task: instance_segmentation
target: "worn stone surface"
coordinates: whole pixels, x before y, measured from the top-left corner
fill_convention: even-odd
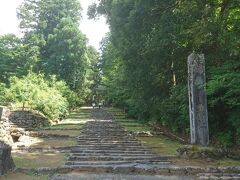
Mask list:
[[[13,142],[12,135],[11,137],[10,131],[11,123],[8,118],[10,114],[10,110],[8,108],[1,106],[0,107],[0,141],[4,142],[8,144],[12,144]]]
[[[19,127],[28,128],[32,128],[41,127],[47,125],[48,121],[47,118],[45,118],[42,116],[36,113],[29,111],[12,111],[9,117],[9,120],[13,123]]]
[[[47,119],[33,112],[27,111],[11,111],[6,107],[1,106],[0,109],[0,141],[2,141],[6,143],[7,144],[12,145],[16,142],[18,141],[21,136],[26,135],[26,130],[33,128],[44,126],[48,121]]]
[[[5,174],[9,171],[14,169],[15,167],[11,154],[11,147],[8,145],[2,142],[0,142],[0,175],[4,175]]]
[[[191,144],[195,144],[208,145],[209,141],[208,122],[207,104],[207,100],[205,86],[206,81],[205,78],[205,63],[204,56],[202,53],[201,55],[193,53],[188,56],[188,77],[189,99],[189,110],[190,118],[191,140]]]
[[[94,120],[86,123],[86,125],[81,132],[80,136],[78,137],[78,141],[79,145],[72,149],[71,154],[67,162],[66,161],[66,166],[77,168],[110,168],[114,167],[116,169],[119,167],[123,167],[144,166],[162,166],[167,167],[171,165],[171,163],[166,157],[155,154],[147,149],[131,134],[125,130],[116,122],[112,120],[113,118],[106,112],[100,109],[94,109],[92,115]]]
[[[224,180],[239,180],[240,178],[240,174],[224,173],[226,174],[222,173],[201,173],[197,175],[197,179],[201,180],[208,179]]]
[[[193,177],[181,176],[171,176],[153,175],[135,175],[117,174],[70,174],[68,175],[56,175],[51,179],[54,180],[77,180],[81,179],[94,180],[190,180],[194,179]]]

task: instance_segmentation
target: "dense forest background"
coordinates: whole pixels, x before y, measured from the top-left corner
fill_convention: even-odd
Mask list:
[[[8,34],[0,37],[0,102],[7,105],[29,107],[42,113],[50,119],[55,119],[68,113],[71,108],[91,103],[93,95],[97,95],[98,99],[104,100],[107,105],[117,106],[126,110],[129,115],[143,121],[153,121],[175,133],[182,136],[189,136],[188,98],[187,85],[187,56],[194,51],[205,55],[206,65],[209,123],[211,142],[227,145],[240,145],[240,8],[239,0],[123,0],[101,0],[89,7],[88,16],[93,19],[101,16],[105,16],[110,27],[110,32],[102,41],[101,53],[99,54],[94,47],[88,46],[86,37],[79,29],[79,22],[81,15],[81,7],[78,0],[25,0],[18,10],[19,25],[24,34],[23,38],[19,38],[14,35]]]
[[[136,117],[140,120],[145,121],[156,121],[161,125],[176,133],[183,136],[189,134],[188,100],[187,83],[187,57],[193,51],[205,54],[206,66],[209,119],[211,141],[225,144],[240,144],[240,2],[236,0],[137,0],[102,0],[97,4],[92,4],[89,8],[89,17],[94,18],[103,15],[107,18],[111,31],[102,43],[102,55],[103,75],[102,84],[105,89],[104,95],[107,102],[126,109],[129,115]]]

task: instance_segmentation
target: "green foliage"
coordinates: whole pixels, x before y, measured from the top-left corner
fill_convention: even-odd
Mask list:
[[[239,112],[240,106],[240,72],[239,74],[240,66],[240,62],[236,61],[229,61],[224,63],[221,67],[214,67],[211,72],[212,74],[211,78],[208,83],[208,87],[209,105],[211,112],[214,112],[213,121],[210,126],[212,131],[214,132],[218,129],[217,134],[222,143],[227,144],[234,142],[240,144],[240,110]]]
[[[0,75],[0,81],[5,83],[9,83],[8,80],[10,76],[15,75],[26,75],[28,71],[38,60],[38,50],[36,47],[27,45],[22,42],[22,40],[11,34],[7,34],[7,35],[0,36],[0,71],[2,72]]]
[[[5,98],[6,92],[6,85],[4,83],[0,83],[0,103],[1,105],[6,103],[6,96]]]
[[[85,80],[85,85],[84,83],[85,89],[85,99],[87,103],[91,103],[93,95],[97,95],[98,98],[100,98],[99,95],[99,89],[101,78],[100,68],[99,59],[99,54],[96,49],[92,46],[89,46],[87,50],[87,64]]]
[[[156,107],[154,106],[152,111],[152,115],[154,119],[156,119],[160,121],[162,125],[169,127],[175,132],[179,132],[183,134],[189,133],[189,122],[188,115],[189,117],[188,110],[188,106],[187,108],[188,102],[188,96],[187,87],[185,86],[178,85],[174,87],[173,87],[170,92],[171,92],[170,96],[167,97],[163,100],[159,102],[158,106]],[[161,109],[157,108],[157,107],[161,107]]]
[[[193,51],[204,54],[206,58],[206,71],[208,84],[209,112],[209,121],[210,133],[213,140],[217,140],[226,144],[234,144],[239,143],[239,74],[239,47],[240,31],[239,27],[240,15],[239,0],[227,1],[223,0],[203,1],[190,0],[152,1],[141,0],[125,1],[102,0],[98,3],[90,6],[88,14],[91,19],[103,15],[107,17],[107,21],[110,26],[111,32],[103,43],[102,52],[103,76],[102,81],[104,89],[105,98],[109,104],[116,105],[126,109],[131,116],[135,116],[140,119],[157,120],[162,124],[173,130],[174,132],[189,133],[188,101],[187,94],[187,57]]]
[[[33,67],[33,71],[37,72],[42,71],[48,75],[56,75],[58,79],[66,81],[67,85],[73,90],[78,93],[85,91],[83,86],[87,67],[86,63],[87,59],[86,37],[81,32],[78,27],[81,14],[81,7],[79,1],[75,0],[41,0],[37,1],[25,0],[24,1],[18,10],[18,17],[20,21],[20,27],[25,33],[24,40],[26,44],[30,44],[34,47],[38,47],[40,59],[37,64]]]
[[[28,75],[22,78],[14,77],[10,78],[10,88],[6,92],[7,99],[12,102],[17,104],[21,103],[24,109],[26,106],[39,111],[45,115],[50,119],[54,119],[66,114],[68,112],[68,108],[69,104],[68,103],[67,98],[63,97],[62,92],[67,90],[66,86],[63,82],[59,82],[53,81],[54,83],[45,80],[43,75],[39,74],[29,73]],[[62,89],[57,89],[60,87]]]
[[[41,112],[50,119],[54,119],[67,113],[69,109],[74,108],[90,101],[93,93],[96,93],[100,81],[99,56],[98,52],[92,47],[86,47],[87,40],[85,36],[79,29],[79,23],[82,9],[78,0],[24,0],[18,9],[17,13],[20,23],[20,27],[24,34],[23,38],[19,38],[12,34],[0,36],[0,72],[0,100],[1,104],[8,104],[12,101],[17,106],[30,107]],[[42,75],[45,74],[47,78]]]

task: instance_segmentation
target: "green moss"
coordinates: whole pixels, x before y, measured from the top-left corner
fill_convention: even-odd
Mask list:
[[[12,153],[12,156],[16,166],[18,167],[25,168],[29,168],[48,167],[56,167],[64,165],[66,158],[66,157],[64,154],[60,153],[23,153]]]
[[[73,146],[77,145],[77,141],[75,139],[71,140],[73,139],[60,139],[62,140],[58,139],[54,139],[40,138],[43,140],[40,142],[36,143],[31,146],[31,147],[42,148],[47,148],[57,146]]]
[[[176,154],[176,150],[181,146],[181,144],[175,141],[169,139],[163,136],[155,136],[151,137],[138,137],[138,139],[142,141],[145,145],[150,147],[154,147],[154,151],[158,152],[163,154],[174,155]]]
[[[151,129],[150,128],[145,126],[139,127],[129,127],[125,126],[125,129],[129,130],[127,131],[138,132],[147,131],[151,131]]]
[[[81,129],[83,125],[81,124],[56,124],[58,125],[54,125],[41,128],[41,130],[51,130],[66,129]]]
[[[80,119],[73,119],[70,118],[66,119],[60,122],[59,124],[84,124],[89,121],[89,118],[85,118],[84,120],[84,118]]]
[[[120,125],[124,126],[122,127],[136,126],[140,127],[144,126],[144,124],[133,122],[120,122]]]
[[[203,167],[218,166],[216,167],[223,166],[223,167],[230,166],[240,166],[240,161],[238,160],[234,160],[226,158],[218,160],[210,159],[212,160],[202,159],[189,159],[175,158],[170,159],[177,165],[182,166],[198,166]]]
[[[2,177],[0,179],[3,180],[47,180],[49,179],[48,175],[37,175],[31,174],[17,173],[11,172],[13,173],[10,173],[4,176],[0,176]]]
[[[218,166],[240,166],[240,160],[236,160],[225,158],[224,159],[218,160],[216,162]]]

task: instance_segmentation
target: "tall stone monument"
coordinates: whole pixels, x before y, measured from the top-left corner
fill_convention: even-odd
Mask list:
[[[189,107],[190,122],[191,140],[191,144],[198,144],[206,146],[209,142],[208,120],[207,103],[206,90],[205,85],[206,81],[205,76],[205,65],[204,54],[199,54],[193,53],[188,56],[188,75]]]

